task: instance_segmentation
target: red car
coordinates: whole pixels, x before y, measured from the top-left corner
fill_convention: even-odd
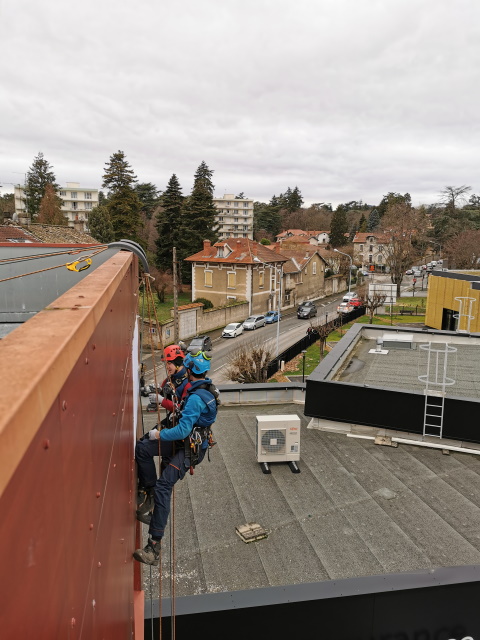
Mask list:
[[[351,300],[350,298],[349,304],[354,307],[358,307],[363,306],[363,301],[359,298],[352,298]]]

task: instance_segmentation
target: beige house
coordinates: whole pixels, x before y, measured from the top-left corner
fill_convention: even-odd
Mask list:
[[[88,217],[91,210],[98,205],[98,189],[81,187],[79,182],[67,182],[66,186],[60,188],[57,193],[63,203],[61,209],[68,221],[68,227],[76,228],[79,232],[88,230]],[[26,211],[24,186],[16,184],[14,193],[15,195],[15,213],[21,223],[26,223],[29,221],[28,212]]]
[[[215,307],[238,301],[247,301],[249,305],[249,314],[262,313],[276,308],[276,297],[279,291],[282,266],[288,259],[282,255],[271,250],[265,246],[247,238],[228,238],[211,245],[210,240],[204,240],[204,249],[185,259],[192,264],[192,299],[205,298],[211,301]]]
[[[215,219],[218,226],[218,235],[220,240],[225,240],[228,238],[248,238],[253,240],[253,199],[243,198],[237,198],[232,194],[226,194],[221,198],[213,198],[214,205],[217,209],[217,214]]]
[[[229,238],[211,245],[210,241],[205,240],[203,250],[185,259],[192,264],[192,299],[205,298],[211,301],[215,307],[227,304],[231,301],[247,301],[249,305],[249,313],[262,313],[277,308],[277,297],[281,296],[280,308],[288,308],[308,299],[315,299],[325,296],[325,268],[327,264],[316,247],[309,244],[285,244],[285,251],[277,245],[273,249],[248,239]]]
[[[283,268],[282,297],[282,308],[295,306],[305,300],[321,298],[325,296],[325,269],[328,264],[313,245],[295,245],[291,248],[287,248],[291,243],[283,243],[280,250],[283,256],[289,258]]]
[[[384,271],[387,260],[390,250],[390,238],[383,233],[375,232],[362,232],[355,235],[353,242],[354,249],[353,254],[353,263],[359,266],[363,269],[371,270]]]

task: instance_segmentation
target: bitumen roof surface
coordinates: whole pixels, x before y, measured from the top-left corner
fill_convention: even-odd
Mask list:
[[[343,382],[364,384],[398,390],[423,393],[426,383],[419,381],[418,376],[427,374],[427,362],[428,352],[420,348],[420,343],[415,343],[416,349],[404,349],[386,348],[387,354],[368,353],[377,346],[375,340],[362,338],[355,347],[347,363],[334,378]],[[476,398],[480,397],[480,345],[448,343],[458,351],[448,354],[446,376],[455,383],[446,387],[447,396]],[[436,373],[436,354],[431,354],[430,380]],[[444,355],[440,354],[438,380],[440,380],[443,369]],[[443,348],[442,344],[433,344],[434,349]],[[439,386],[430,385],[430,389],[441,390]]]
[[[376,445],[371,441],[351,438],[344,434],[308,429],[308,419],[302,414],[303,404],[220,407],[214,433],[218,444],[212,449],[210,462],[206,459],[176,487],[174,500],[175,558],[176,596],[182,596],[323,581],[480,563],[480,456],[460,453],[442,454],[441,450],[404,445],[395,448]],[[293,474],[286,463],[273,464],[271,475],[263,475],[255,455],[256,415],[293,414],[301,417],[300,474]],[[268,538],[247,544],[236,535],[235,526],[255,521],[270,532]],[[169,596],[169,569],[170,535],[168,531],[163,543],[162,596]],[[153,568],[151,576],[147,566],[143,576],[146,598],[157,598],[159,591],[158,569]],[[146,429],[154,425],[155,415],[146,414]],[[148,527],[143,526],[145,541]]]

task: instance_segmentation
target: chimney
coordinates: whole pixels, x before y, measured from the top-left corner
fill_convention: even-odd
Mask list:
[[[210,248],[211,246],[211,241],[209,240],[203,240],[204,250],[206,250]]]

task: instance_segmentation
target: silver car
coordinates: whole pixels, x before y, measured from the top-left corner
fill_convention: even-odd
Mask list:
[[[260,327],[264,327],[266,323],[264,315],[252,315],[243,322],[243,326],[244,330],[254,330]]]
[[[223,329],[222,336],[224,338],[234,338],[243,333],[243,323],[230,323]]]

